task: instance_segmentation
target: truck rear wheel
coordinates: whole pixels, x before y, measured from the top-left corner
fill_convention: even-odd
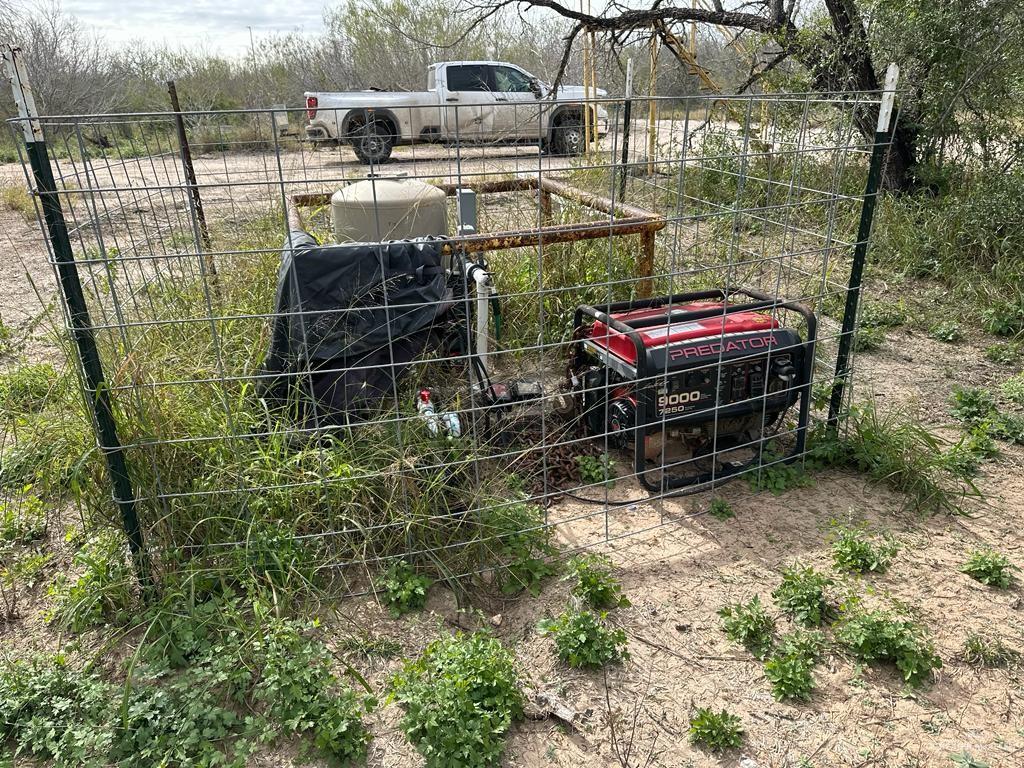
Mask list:
[[[371,120],[371,121],[357,129],[351,141],[354,152],[360,161],[365,164],[382,164],[387,162],[390,158],[395,141],[393,130],[387,122],[380,120]]]
[[[582,154],[585,149],[584,128],[582,119],[577,115],[565,115],[559,119],[554,128],[551,144],[553,153],[557,155],[574,156]]]

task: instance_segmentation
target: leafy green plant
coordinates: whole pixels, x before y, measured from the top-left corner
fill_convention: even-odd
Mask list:
[[[735,512],[729,502],[723,498],[719,497],[715,497],[710,504],[708,512],[711,516],[718,520],[723,521],[735,517]]]
[[[945,343],[955,343],[963,340],[964,336],[963,332],[959,323],[955,321],[941,321],[930,328],[929,333],[932,338]]]
[[[729,639],[741,643],[759,659],[764,659],[772,650],[774,643],[775,620],[766,612],[757,595],[745,603],[737,603],[725,606],[718,611],[724,631]]]
[[[1001,391],[1004,398],[1017,405],[1024,406],[1024,372],[1011,377],[1004,382],[1001,386]]]
[[[793,488],[811,487],[814,483],[813,478],[808,474],[804,465],[800,462],[787,463],[773,453],[767,452],[762,456],[762,465],[746,473],[747,480],[752,489],[759,491],[767,490],[775,495],[779,495]]]
[[[0,661],[0,744],[10,744],[13,756],[24,754],[39,760],[52,760],[57,766],[76,766],[85,764],[108,750],[111,738],[110,732],[100,726],[106,722],[112,687],[95,674],[80,672],[72,667],[64,655],[46,656],[33,655],[23,659]]]
[[[688,732],[689,739],[692,744],[706,748],[714,752],[720,752],[741,746],[744,732],[740,718],[724,709],[718,712],[708,708],[699,708],[690,716]]]
[[[569,560],[569,572],[566,578],[572,582],[571,593],[595,610],[603,610],[629,606],[630,602],[622,592],[621,585],[612,572],[612,563],[608,557],[597,554],[587,554]]]
[[[863,327],[863,326],[855,331],[853,348],[857,353],[868,353],[882,348],[887,340],[885,330],[881,327],[871,326]]]
[[[987,586],[993,586],[1003,589],[1009,588],[1013,580],[1012,570],[1019,570],[1016,566],[1012,565],[1006,556],[989,548],[974,550],[969,556],[966,562],[961,566],[960,571]]]
[[[809,567],[796,566],[783,570],[781,583],[772,594],[782,611],[792,617],[796,623],[806,626],[819,626],[829,619],[834,612],[826,599],[825,590],[832,584],[833,580]]]
[[[987,347],[984,352],[985,357],[992,362],[1002,365],[1013,365],[1019,360],[1021,351],[1020,345],[1016,343],[1006,342],[1000,342]]]
[[[813,671],[813,661],[800,653],[777,653],[768,658],[764,665],[764,674],[771,684],[773,694],[777,700],[791,699],[810,700],[810,695],[814,688]]]
[[[421,609],[425,604],[428,590],[432,581],[427,575],[417,573],[415,569],[403,559],[390,565],[378,583],[378,589],[392,616],[397,618],[408,612]]]
[[[1019,661],[1021,654],[1018,650],[1011,648],[999,638],[988,638],[978,634],[971,634],[966,639],[960,655],[964,662],[973,666],[986,667],[994,667],[1009,666]]]
[[[276,588],[291,589],[312,584],[315,580],[315,560],[314,553],[304,539],[299,538],[294,530],[284,523],[269,519],[261,519],[253,522],[246,530],[244,545],[234,550],[236,562],[235,572],[259,585],[266,585]]]
[[[599,456],[589,455],[577,455],[575,459],[582,482],[588,485],[604,484],[608,488],[614,487],[615,483],[614,474],[608,453]]]
[[[989,764],[983,761],[977,759],[970,753],[963,751],[964,752],[950,754],[949,756],[952,763],[957,768],[990,768]]]
[[[797,628],[781,637],[776,650],[780,654],[799,655],[816,662],[821,656],[826,644],[825,634],[819,630],[812,630]]]
[[[1008,300],[997,300],[983,312],[985,330],[995,335],[1006,337],[1015,336],[1024,331],[1024,297],[1016,297]]]
[[[40,498],[31,493],[32,486],[24,486],[20,499],[0,502],[0,541],[15,544],[26,544],[43,539],[46,535],[46,517],[44,504]]]
[[[408,661],[390,682],[390,695],[405,711],[401,726],[409,739],[426,759],[428,768],[446,768],[457,765],[472,768],[498,765],[505,748],[505,739],[513,722],[522,717],[524,701],[519,686],[519,676],[513,655],[496,639],[481,632],[470,636],[457,635],[433,641],[417,659]]]
[[[998,413],[995,399],[989,390],[977,387],[958,388],[954,389],[951,399],[952,407],[951,412],[954,417],[970,425],[976,425],[990,420]]]
[[[94,534],[73,557],[74,567],[82,570],[76,579],[62,573],[48,591],[54,602],[48,619],[76,632],[80,632],[108,621],[122,621],[134,600],[135,578],[128,558],[125,538],[117,531],[107,529]]]
[[[611,629],[606,627],[603,622],[605,614],[596,614],[590,611],[577,611],[569,609],[555,619],[544,620],[540,623],[539,628],[544,634],[553,634],[559,658],[573,668],[599,668],[611,663],[617,663],[629,657],[625,632],[621,629]]]
[[[849,528],[841,527],[836,530],[831,547],[833,563],[837,570],[857,573],[882,572],[887,570],[893,558],[900,548],[898,542],[886,536],[881,542],[876,542],[869,538],[863,528]]]
[[[834,637],[857,658],[866,662],[887,662],[895,664],[905,681],[915,685],[923,682],[932,671],[941,667],[942,663],[924,629],[914,622],[881,610],[867,611],[855,607],[847,609],[847,613],[836,626]]]
[[[535,596],[539,593],[544,580],[556,573],[556,564],[554,560],[558,550],[551,544],[551,530],[545,522],[542,510],[534,505],[520,503],[511,505],[499,505],[485,512],[484,527],[488,531],[490,556],[497,565],[495,581],[503,593],[510,595],[525,589]]]
[[[994,418],[988,428],[991,434],[1000,439],[1017,444],[1024,444],[1024,416],[1017,414],[998,413]]]

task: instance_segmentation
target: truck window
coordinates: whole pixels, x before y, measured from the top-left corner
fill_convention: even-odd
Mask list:
[[[530,80],[525,74],[518,70],[510,67],[499,66],[494,68],[495,90],[502,92],[510,93],[531,92]]]
[[[447,90],[452,91],[491,91],[488,81],[486,68],[482,66],[470,65],[466,66],[447,66]]]

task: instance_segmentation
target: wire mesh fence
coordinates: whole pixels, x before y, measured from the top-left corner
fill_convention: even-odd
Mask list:
[[[302,566],[347,594],[365,590],[375,569],[400,558],[452,577],[474,575],[515,589],[542,569],[552,529],[569,548],[581,548],[650,529],[706,509],[716,487],[732,480],[760,493],[809,460],[809,436],[840,414],[853,377],[848,355],[857,331],[848,301],[854,252],[866,245],[865,202],[871,202],[870,161],[883,155],[888,135],[873,132],[881,93],[836,93],[634,100],[534,101],[429,105],[389,110],[326,108],[40,117],[39,157],[26,156],[26,170],[64,287],[67,329],[94,341],[101,384],[86,359],[76,359],[87,404],[109,399],[110,430],[96,417],[99,453],[122,456],[127,475],[113,493],[129,523],[135,514],[148,564],[156,573],[185,562],[211,573],[254,562],[267,573]],[[85,306],[75,306],[53,216],[62,215]],[[40,187],[39,164],[53,168],[53,195]],[[95,481],[111,488],[112,476],[96,470]]]

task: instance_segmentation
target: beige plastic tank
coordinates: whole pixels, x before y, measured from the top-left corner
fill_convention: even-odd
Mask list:
[[[334,193],[330,201],[336,242],[375,242],[447,234],[446,196],[443,190],[420,181],[398,178],[369,178],[349,185]]]

